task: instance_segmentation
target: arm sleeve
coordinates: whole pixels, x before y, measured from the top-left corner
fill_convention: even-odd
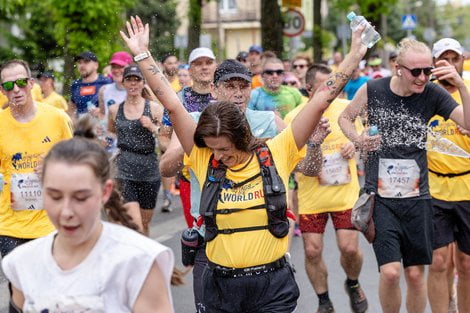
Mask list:
[[[281,177],[288,177],[295,167],[300,160],[305,157],[306,152],[305,145],[300,151],[297,147],[293,134],[292,129],[290,124],[279,134],[272,139],[267,141],[269,147],[273,156],[276,167]]]

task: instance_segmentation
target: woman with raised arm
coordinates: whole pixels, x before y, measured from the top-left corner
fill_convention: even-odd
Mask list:
[[[122,313],[126,312],[147,313],[153,312],[173,313],[170,289],[170,281],[174,260],[172,250],[128,228],[137,229],[120,201],[120,197],[110,177],[111,167],[107,154],[98,142],[82,137],[76,137],[69,140],[60,142],[53,147],[44,160],[42,180],[44,206],[51,221],[57,230],[49,235],[29,242],[17,248],[2,260],[2,268],[12,287],[12,293],[9,312],[79,312]],[[112,220],[124,226],[101,221],[102,210]],[[89,137],[90,129],[77,130],[82,136]]]
[[[302,113],[283,131],[272,139],[265,142],[254,137],[243,112],[235,104],[228,102],[218,102],[210,105],[202,113],[197,125],[182,105],[148,51],[149,35],[149,26],[143,24],[139,17],[133,18],[127,24],[128,35],[121,33],[151,88],[168,111],[175,131],[189,159],[189,163],[201,184],[201,212],[206,228],[205,236],[208,265],[204,274],[204,296],[205,312],[293,312],[296,307],[299,291],[291,269],[286,260],[288,224],[286,214],[286,187],[289,175],[303,156],[303,147],[320,120],[322,113],[340,92],[366,51],[366,47],[361,45],[360,32],[354,34],[351,52],[339,68],[306,106]]]

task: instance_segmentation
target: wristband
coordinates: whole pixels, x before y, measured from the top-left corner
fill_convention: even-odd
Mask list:
[[[133,58],[135,62],[137,62],[141,61],[150,57],[151,55],[150,51],[147,51],[140,53],[135,56],[133,57],[135,58]]]

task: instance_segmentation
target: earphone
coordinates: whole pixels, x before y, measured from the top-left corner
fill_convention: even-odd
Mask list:
[[[401,70],[398,70],[397,72],[398,76],[401,76],[402,72],[401,74]]]

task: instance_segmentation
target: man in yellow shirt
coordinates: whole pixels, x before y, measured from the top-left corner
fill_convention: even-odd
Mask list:
[[[178,72],[178,66],[179,64],[178,59],[175,55],[169,54],[163,57],[161,61],[163,68],[165,77],[168,79],[173,90],[176,92],[180,91],[182,87],[181,86],[179,82],[177,74]]]
[[[54,228],[42,206],[41,185],[38,172],[42,158],[56,142],[73,137],[70,120],[66,114],[51,106],[34,102],[31,91],[34,83],[28,64],[21,60],[11,60],[3,64],[0,68],[1,91],[9,99],[9,107],[0,112],[0,171],[4,177],[4,187],[0,197],[0,250],[2,257],[19,245],[31,239],[44,236],[51,232]]]
[[[317,313],[334,313],[334,306],[328,295],[327,267],[322,256],[324,231],[330,216],[335,228],[341,263],[346,275],[345,288],[350,300],[351,308],[354,313],[364,313],[368,307],[368,303],[363,291],[360,286],[358,280],[362,265],[362,255],[358,243],[358,233],[351,223],[351,210],[359,194],[359,185],[356,166],[354,144],[346,138],[339,127],[337,120],[340,114],[348,104],[347,100],[336,98],[322,116],[330,120],[331,132],[322,143],[311,140],[307,144],[307,156],[299,165],[301,172],[297,174],[298,184],[298,190],[299,224],[304,243],[306,272],[319,300],[319,307]],[[305,77],[307,91],[311,99],[316,91],[328,78],[332,72],[330,68],[321,64],[313,64],[307,71]],[[313,172],[317,176],[311,177],[313,164],[307,161],[312,150],[320,144],[323,156],[322,168]],[[292,120],[306,104],[302,104],[287,115],[286,120]],[[356,127],[361,128],[360,122]]]
[[[55,107],[62,110],[67,111],[68,109],[67,101],[60,95],[55,91],[55,84],[54,86],[55,78],[53,73],[49,71],[44,71],[46,72],[39,73],[37,77],[42,91],[43,97],[42,102],[46,103]]]
[[[455,242],[455,264],[459,278],[457,286],[457,300],[459,312],[470,312],[470,182],[470,159],[448,155],[428,150],[429,183],[434,212],[433,222],[434,226],[433,261],[429,269],[428,284],[428,294],[431,308],[434,313],[449,312],[449,297],[452,285],[447,283],[449,270],[452,275],[450,283],[453,283],[453,251],[452,247]],[[433,47],[434,67],[450,66],[461,76],[463,71],[463,49],[459,42],[451,38],[445,38],[436,42]],[[434,132],[453,143],[465,151],[470,152],[470,139],[452,120],[445,120],[439,116],[434,116],[430,121],[429,126]],[[437,81],[461,106],[462,102],[456,86],[442,79]],[[469,79],[464,79],[465,84],[469,89],[470,83]],[[443,64],[444,60],[448,64]]]

